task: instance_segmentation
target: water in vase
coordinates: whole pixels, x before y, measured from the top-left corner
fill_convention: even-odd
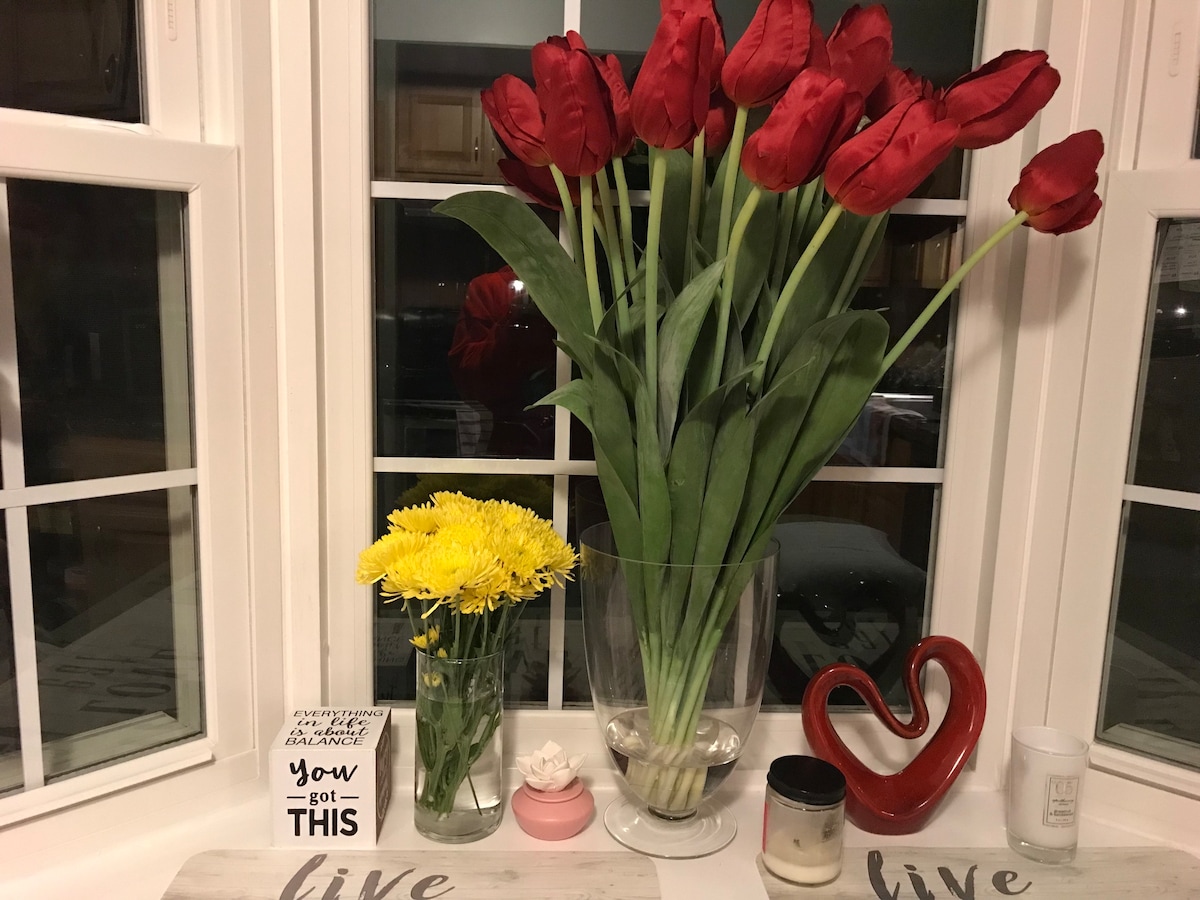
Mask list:
[[[645,707],[626,711],[610,720],[605,730],[606,743],[613,759],[629,786],[647,805],[651,812],[664,818],[679,819],[692,816],[701,800],[713,793],[732,771],[742,750],[742,739],[730,725],[718,719],[701,715],[692,743],[684,747],[662,746],[652,742],[650,719]]]

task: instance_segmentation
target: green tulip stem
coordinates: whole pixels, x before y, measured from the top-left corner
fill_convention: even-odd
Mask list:
[[[829,310],[829,315],[835,315],[845,311],[852,301],[854,284],[861,274],[860,270],[877,233],[888,213],[884,212],[873,216],[862,234]]]
[[[608,240],[602,239],[606,257],[609,263],[612,281],[613,298],[617,306],[617,314],[620,333],[627,337],[629,333],[630,324],[628,308],[628,298],[624,296],[626,289],[626,273],[623,264],[619,241],[619,228],[616,220],[617,216],[614,206],[606,169],[601,169],[596,174],[596,179],[604,222],[604,229],[607,233]]]
[[[765,375],[767,362],[785,315],[802,279],[823,243],[832,231],[845,208],[835,202],[826,213],[821,224],[793,269],[772,313],[756,361],[756,368],[751,377],[750,388],[751,394],[757,396],[761,388]]]
[[[658,399],[657,347],[659,256],[662,211],[667,170],[667,157],[654,147],[650,147],[650,199],[646,248],[644,257],[645,269],[645,373],[649,400],[652,409],[657,409]]]
[[[566,221],[571,243],[572,256],[577,264],[582,268],[584,264],[580,251],[579,242],[579,230],[576,219],[574,206],[568,185],[562,172],[555,164],[551,163],[549,167],[559,192],[563,208],[563,214]]]
[[[580,203],[582,234],[582,244],[589,301],[594,327],[598,333],[604,313],[597,270],[594,225],[593,191],[590,177],[580,178]]]
[[[731,140],[727,150],[725,174],[720,215],[716,258],[726,256],[738,173],[740,172],[740,158],[745,137],[749,108],[739,106],[736,111]]]
[[[984,258],[998,243],[1028,220],[1028,212],[1020,211],[999,228],[958,267],[909,328],[889,351],[883,360],[880,370],[881,377],[889,369],[978,262]]]
[[[725,359],[730,317],[733,303],[733,292],[738,258],[745,233],[763,193],[762,189],[754,185],[746,198],[732,230],[725,268],[723,273],[721,302],[718,311],[716,342],[714,346],[714,362],[710,369],[708,382],[705,386],[705,395],[715,390],[721,382],[722,372],[722,361]]]
[[[704,200],[705,184],[705,132],[702,128],[693,143],[692,156],[691,185],[689,199],[689,212],[684,253],[685,262],[683,279],[685,284],[695,276],[695,259],[693,251],[698,233],[701,208]]]
[[[619,201],[621,226],[620,240],[625,262],[626,270],[631,281],[635,278],[637,267],[633,237],[632,206],[622,157],[612,159],[613,172]],[[631,292],[631,302],[633,297]]]
[[[798,187],[786,192],[783,196],[779,218],[781,225],[776,245],[771,275],[769,283],[772,291],[777,295],[780,288],[791,242],[799,191]]]

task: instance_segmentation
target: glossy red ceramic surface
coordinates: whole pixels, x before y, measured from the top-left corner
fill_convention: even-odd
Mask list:
[[[971,755],[983,728],[986,705],[986,689],[982,671],[970,650],[956,639],[932,635],[917,642],[907,655],[903,679],[913,712],[910,722],[902,723],[887,707],[874,680],[859,667],[846,663],[831,664],[818,671],[807,687],[803,699],[802,715],[805,734],[814,755],[838,766],[847,780],[846,814],[862,830],[880,834],[908,834],[919,830],[925,825]],[[929,713],[918,681],[922,669],[931,660],[938,662],[948,676],[951,692],[947,714],[931,740],[902,771],[884,776],[865,766],[846,746],[831,725],[828,710],[828,700],[831,690],[842,685],[854,689],[889,730],[901,737],[912,740],[924,735],[929,725]]]

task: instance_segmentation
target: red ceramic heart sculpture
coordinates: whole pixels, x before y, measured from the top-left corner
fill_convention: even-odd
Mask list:
[[[814,755],[839,767],[847,781],[846,816],[861,829],[878,834],[907,834],[920,830],[929,819],[971,755],[983,728],[986,705],[986,690],[983,674],[972,652],[956,639],[933,635],[916,642],[906,657],[904,682],[913,712],[910,723],[901,723],[885,703],[874,680],[860,668],[844,662],[821,668],[809,683],[803,698],[802,715],[805,734]],[[948,711],[933,738],[906,768],[892,775],[879,775],[859,761],[836,733],[830,721],[827,706],[831,690],[843,685],[854,689],[893,733],[909,740],[923,736],[929,725],[929,713],[918,682],[921,670],[929,660],[938,660],[948,677],[951,689]]]

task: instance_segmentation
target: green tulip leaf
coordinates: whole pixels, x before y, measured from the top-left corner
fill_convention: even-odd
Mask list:
[[[811,325],[827,317],[842,285],[859,244],[871,224],[871,218],[847,213],[842,214],[801,279],[795,295],[784,316],[768,361],[767,372],[768,385],[783,358]],[[869,267],[871,257],[867,257],[860,267],[864,270]]]
[[[686,268],[688,248],[687,230],[691,189],[692,156],[685,148],[668,151],[660,151],[667,160],[667,172],[664,190],[660,237],[660,250],[666,281],[677,292],[681,292]]]
[[[551,405],[559,406],[567,410],[579,420],[590,432],[594,432],[591,413],[592,393],[590,383],[581,379],[575,379],[556,389],[527,408]]]
[[[698,336],[710,309],[724,270],[724,262],[720,261],[708,267],[687,284],[663,316],[660,328],[659,359],[659,401],[658,420],[659,436],[664,446],[669,445],[678,416],[680,396]]]

